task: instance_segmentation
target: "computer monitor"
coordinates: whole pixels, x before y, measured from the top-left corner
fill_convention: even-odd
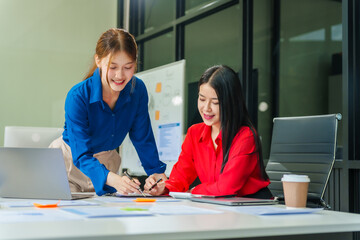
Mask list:
[[[19,147],[42,148],[47,148],[50,144],[50,143],[61,135],[63,131],[63,128],[39,127],[35,127],[13,126],[5,126],[4,143],[4,147]]]

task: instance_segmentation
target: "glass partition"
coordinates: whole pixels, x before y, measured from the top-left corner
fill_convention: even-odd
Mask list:
[[[170,63],[175,61],[175,44],[173,31],[147,41],[143,44],[144,50],[144,55],[143,70],[149,69]]]
[[[295,0],[281,1],[280,66],[279,112],[280,116],[296,116],[324,114],[342,112],[342,88],[341,69],[342,61],[341,57],[342,47],[342,14],[341,1],[323,0],[314,1],[310,0],[299,1]],[[340,144],[342,131],[340,126],[338,137]]]

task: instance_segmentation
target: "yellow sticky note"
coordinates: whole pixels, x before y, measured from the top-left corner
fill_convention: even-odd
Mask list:
[[[160,111],[156,110],[155,113],[155,120],[159,120],[160,116]]]
[[[158,83],[157,82],[155,92],[160,93],[158,92],[162,92],[161,91],[162,84],[161,83],[162,82]]]

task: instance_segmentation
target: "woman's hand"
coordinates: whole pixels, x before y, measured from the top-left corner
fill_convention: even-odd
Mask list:
[[[121,176],[112,172],[109,172],[107,179],[106,184],[115,188],[120,194],[124,194],[126,195],[130,193],[140,193],[138,189],[140,188],[140,183],[138,180],[138,179],[133,178],[134,181],[130,180],[127,176]]]
[[[148,177],[145,182],[144,189],[144,190],[152,195],[157,196],[163,194],[165,191],[165,182],[167,179],[166,175],[163,173],[161,174],[154,174]],[[157,183],[156,182],[161,178],[162,180]]]

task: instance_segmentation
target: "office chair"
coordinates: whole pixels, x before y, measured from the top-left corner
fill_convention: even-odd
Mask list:
[[[43,127],[35,127],[13,126],[5,126],[4,141],[4,147],[19,147],[42,148],[47,148],[53,140],[61,136],[62,132],[63,132],[63,128]]]
[[[281,179],[284,174],[295,174],[308,175],[310,179],[308,194],[308,206],[320,206],[326,208],[330,208],[323,199],[323,197],[326,187],[335,159],[337,133],[338,121],[342,118],[341,114],[324,115],[299,117],[284,117],[274,118],[273,133],[269,160],[266,167],[266,171],[271,181],[269,188],[273,195],[283,201],[284,197]]]

